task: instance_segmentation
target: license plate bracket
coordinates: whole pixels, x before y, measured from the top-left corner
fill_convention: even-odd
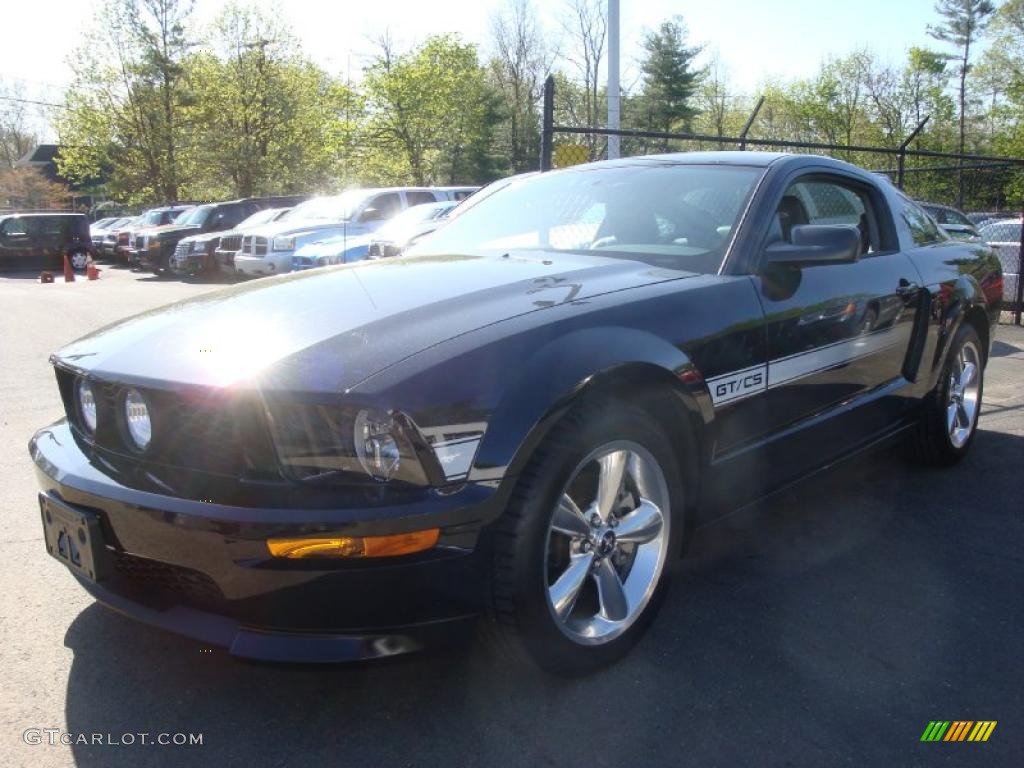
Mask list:
[[[40,510],[45,542],[48,553],[79,576],[90,581],[101,581],[108,575],[110,567],[109,554],[105,546],[99,518],[95,513],[73,507],[48,494],[40,493],[39,498]]]

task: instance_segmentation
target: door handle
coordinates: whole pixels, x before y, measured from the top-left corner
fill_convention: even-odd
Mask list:
[[[915,294],[920,290],[920,286],[916,283],[905,279],[900,279],[899,284],[895,291],[897,296],[906,298]]]

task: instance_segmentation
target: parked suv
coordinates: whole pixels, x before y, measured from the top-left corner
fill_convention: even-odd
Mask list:
[[[219,240],[214,250],[214,259],[217,269],[233,273],[235,256],[241,248],[243,238],[246,233],[269,223],[280,221],[294,209],[290,207],[262,209],[246,219],[233,229],[221,233]]]
[[[266,275],[292,271],[293,255],[303,247],[319,241],[329,241],[329,245],[299,255],[313,257],[328,256],[333,262],[365,257],[369,244],[366,237],[395,215],[414,205],[454,199],[455,193],[449,189],[411,188],[385,188],[381,189],[353,189],[336,196],[312,199],[296,207],[285,220],[257,229],[243,237],[242,246],[235,258],[235,270],[246,275]]]
[[[60,212],[32,212],[28,213],[11,213],[0,216],[0,269],[38,269],[58,270],[62,268],[64,256],[68,256],[73,267],[77,270],[84,270],[90,256],[93,252],[88,219],[84,214]]]
[[[191,254],[180,254],[176,249],[181,240],[190,235],[206,235],[212,240],[219,237],[220,232],[231,229],[263,206],[253,200],[236,200],[224,202],[199,205],[170,224],[150,230],[141,237],[136,235],[136,248],[141,266],[161,275],[173,269],[171,258],[187,257]],[[206,256],[205,244],[204,249],[200,255]],[[199,271],[190,268],[184,271]]]
[[[117,254],[123,258],[131,266],[139,266],[139,245],[148,230],[173,223],[181,216],[196,206],[192,204],[176,204],[151,209],[138,216],[127,231],[121,229],[117,236]]]

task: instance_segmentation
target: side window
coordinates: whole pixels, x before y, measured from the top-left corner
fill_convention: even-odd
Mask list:
[[[854,186],[838,181],[815,179],[793,183],[786,191],[780,202],[777,213],[777,221],[773,223],[773,239],[791,240],[793,227],[804,225],[827,225],[842,224],[856,226],[861,234],[861,254],[868,254],[881,250],[878,220],[868,194]]]
[[[432,192],[421,190],[413,190],[405,193],[408,204],[410,207],[421,204],[437,202]]]
[[[211,226],[218,228],[233,227],[241,221],[245,213],[242,207],[238,205],[223,206],[215,215],[211,222]]]
[[[370,212],[368,217],[366,212],[360,217],[361,221],[375,221],[388,219],[401,210],[401,199],[399,193],[384,193],[373,198],[368,205],[368,209],[374,209],[374,212]]]
[[[915,244],[921,246],[942,242],[947,239],[933,219],[925,213],[923,209],[905,197],[902,202],[901,215],[909,228]]]
[[[23,236],[28,234],[27,219],[15,217],[4,221],[2,229],[3,235],[9,237]]]

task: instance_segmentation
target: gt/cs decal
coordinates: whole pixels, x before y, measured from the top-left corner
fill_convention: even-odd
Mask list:
[[[713,405],[719,405],[750,395],[765,391],[767,387],[767,365],[761,365],[709,379],[707,383],[711,394]]]

